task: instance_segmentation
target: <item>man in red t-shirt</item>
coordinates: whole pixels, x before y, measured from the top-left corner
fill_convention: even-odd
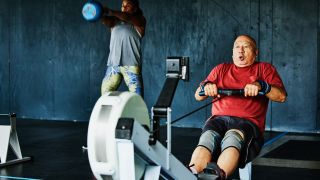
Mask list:
[[[206,122],[199,140],[199,144],[194,151],[189,166],[191,171],[197,174],[207,170],[207,165],[211,163],[210,172],[214,172],[221,179],[225,179],[232,174],[237,167],[244,167],[246,163],[252,161],[259,153],[264,141],[263,136],[265,125],[266,114],[269,100],[277,102],[285,102],[287,94],[282,81],[274,66],[269,63],[255,61],[258,54],[255,40],[251,37],[247,35],[239,35],[234,43],[233,52],[233,63],[224,63],[216,66],[202,83],[195,93],[196,100],[202,101],[209,97],[217,98],[218,100],[213,103],[212,108],[212,115]],[[223,96],[218,93],[218,89],[244,89],[244,96]],[[199,96],[201,89],[205,91],[205,96]],[[218,163],[212,167],[212,161]],[[263,96],[258,95],[259,91],[265,95]]]

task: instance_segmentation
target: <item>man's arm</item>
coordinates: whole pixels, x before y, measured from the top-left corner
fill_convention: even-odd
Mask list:
[[[134,25],[135,26],[144,26],[146,24],[146,20],[145,20],[144,16],[140,15],[130,14],[125,12],[112,10],[109,9],[109,14],[110,16],[114,16],[118,18],[123,21],[127,22]]]
[[[198,87],[195,93],[195,98],[197,101],[201,101],[205,100],[208,96],[213,97],[219,97],[218,93],[218,89],[216,85],[217,84],[210,83],[206,83],[204,86],[204,88],[205,96],[200,96],[199,93],[201,89],[202,88]]]
[[[271,100],[277,102],[281,102],[281,103],[286,101],[287,94],[286,93],[284,90],[275,86],[271,85],[271,89],[269,93],[266,94],[267,97]]]
[[[103,24],[111,28],[113,28],[117,23],[118,21],[119,23],[119,19],[115,17],[111,16],[103,16],[101,20],[102,20],[102,24]]]
[[[116,19],[124,21],[129,23],[133,25],[139,32],[142,37],[144,36],[145,32],[146,20],[144,16],[143,15],[139,15],[131,14],[125,12],[112,10],[105,7],[104,10],[108,16],[115,17]]]
[[[264,95],[272,101],[279,102],[285,102],[286,100],[287,95],[285,91],[281,88],[279,88],[273,85],[269,85],[271,86],[271,90]],[[257,96],[259,91],[262,90],[261,84],[260,83],[256,81],[256,82],[249,84],[246,85],[244,89],[244,93],[245,97],[250,96]]]

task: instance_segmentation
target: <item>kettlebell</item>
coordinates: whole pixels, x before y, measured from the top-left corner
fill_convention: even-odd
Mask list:
[[[97,1],[93,0],[88,0],[83,6],[82,10],[82,14],[85,20],[92,22],[94,22],[98,20],[102,17],[103,13],[103,7],[101,3]]]

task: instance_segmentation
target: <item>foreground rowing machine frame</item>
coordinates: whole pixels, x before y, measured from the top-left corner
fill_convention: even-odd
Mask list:
[[[168,126],[168,132],[171,133],[170,118],[171,120],[171,111],[170,107],[178,80],[181,79],[188,80],[188,57],[171,57],[167,59],[167,79],[156,104],[152,109],[151,133],[143,126],[150,126],[150,121],[147,108],[144,102],[140,96],[134,93],[126,92],[112,92],[104,94],[97,102],[91,114],[88,131],[88,153],[90,165],[94,175],[98,180],[105,179],[114,179],[127,180],[140,179],[144,176],[144,179],[159,179],[160,176],[165,179],[177,179],[192,180],[197,178],[180,161],[171,154],[171,134],[167,135],[167,149],[158,141],[159,127],[159,122],[154,119],[165,118],[169,119]],[[156,113],[160,107],[160,116]]]

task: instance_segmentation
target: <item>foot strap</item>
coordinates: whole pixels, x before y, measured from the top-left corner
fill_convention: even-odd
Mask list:
[[[212,162],[213,163],[209,163],[205,169],[202,171],[204,172],[198,175],[198,179],[203,180],[210,180],[208,179],[215,180],[224,180],[226,179],[226,175],[225,173],[222,169],[221,170],[217,164]]]

